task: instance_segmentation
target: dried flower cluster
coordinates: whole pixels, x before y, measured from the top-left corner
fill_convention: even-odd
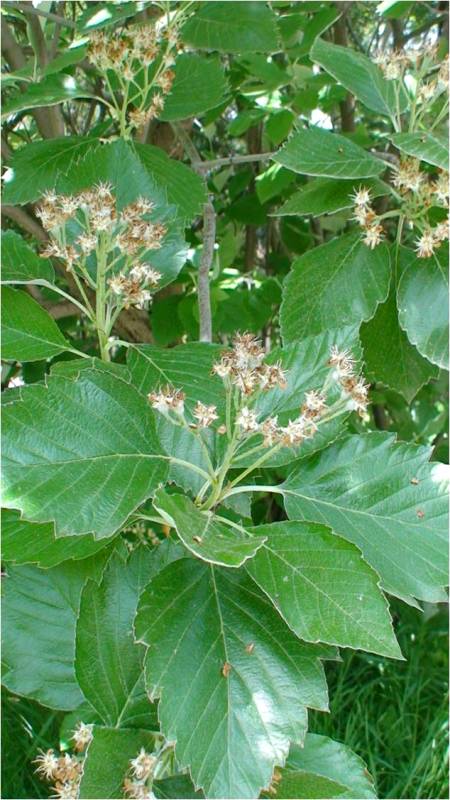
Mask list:
[[[380,66],[384,76],[387,80],[395,80],[402,77],[406,69],[411,63],[409,56],[405,52],[397,50],[392,51],[387,51],[378,53],[375,59],[376,63]]]
[[[265,352],[256,337],[248,333],[236,335],[233,340],[233,349],[222,352],[220,361],[213,365],[213,373],[229,381],[245,395],[250,395],[259,390],[265,391],[277,387],[281,389],[286,388],[286,377],[280,363],[269,365],[263,363]]]
[[[263,362],[264,351],[257,339],[249,333],[235,335],[233,342],[233,349],[223,352],[219,361],[213,365],[213,372],[222,378],[227,393],[238,393],[235,411],[234,426],[238,441],[257,434],[262,434],[264,447],[285,446],[298,446],[305,440],[314,436],[318,429],[318,422],[348,410],[356,410],[361,416],[366,412],[368,401],[368,388],[355,371],[355,362],[349,353],[332,349],[328,365],[334,368],[331,377],[322,390],[313,390],[306,392],[297,417],[288,421],[285,426],[279,424],[276,416],[261,420],[257,407],[248,405],[250,394],[252,402],[257,402],[257,392],[274,388],[285,389],[287,385],[286,375],[280,364],[268,365]],[[167,386],[148,395],[151,406],[171,420],[171,411],[177,418],[183,418],[185,413],[185,394],[182,390]],[[190,428],[209,428],[219,417],[216,405],[206,405],[198,400],[193,413],[195,423],[190,423]],[[340,388],[340,399],[333,406],[328,404],[327,393],[333,383]],[[216,428],[219,434],[226,432],[226,427],[221,424]]]
[[[153,204],[143,197],[126,206],[121,212],[117,212],[117,204],[109,183],[101,183],[76,195],[59,195],[51,191],[46,193],[36,213],[40,218],[43,226],[50,234],[52,240],[42,253],[43,257],[55,257],[64,260],[68,271],[76,271],[90,283],[86,268],[86,259],[95,253],[98,265],[100,257],[111,258],[104,271],[109,272],[111,262],[122,262],[120,270],[109,279],[110,291],[117,305],[124,307],[135,305],[142,307],[151,300],[151,292],[157,285],[161,275],[147,263],[140,262],[148,250],[160,249],[167,228],[160,223],[151,222],[145,217],[154,210]],[[71,220],[71,235],[65,226]],[[72,232],[78,228],[77,236]]]
[[[93,725],[79,722],[73,733],[72,739],[74,743],[75,754],[63,753],[56,754],[53,748],[40,753],[35,760],[37,774],[48,782],[55,783],[52,787],[54,792],[51,796],[60,800],[76,800],[82,773],[85,751],[93,737],[92,731]]]
[[[383,239],[384,231],[379,219],[370,204],[371,200],[371,195],[370,190],[366,187],[360,186],[358,190],[351,196],[355,204],[354,209],[354,217],[359,224],[365,231],[363,241],[370,249],[374,249]]]
[[[130,761],[129,775],[125,778],[123,786],[125,796],[134,800],[152,800],[155,796],[151,789],[155,767],[158,762],[158,756],[147,753],[143,747],[140,751],[135,758]]]
[[[158,37],[156,27],[148,26],[131,26],[120,34],[116,31],[111,32],[97,31],[92,34],[88,48],[88,59],[102,72],[115,71],[121,87],[132,82],[137,90],[131,100],[134,106],[139,98],[138,105],[129,112],[129,122],[131,127],[138,128],[160,115],[164,108],[165,96],[171,90],[175,74],[171,68],[174,63],[173,51],[177,46],[177,36],[174,30],[168,32],[164,40]],[[149,85],[146,77],[139,81],[138,74],[147,69],[158,59],[160,59],[154,78]],[[143,90],[138,90],[141,83]]]

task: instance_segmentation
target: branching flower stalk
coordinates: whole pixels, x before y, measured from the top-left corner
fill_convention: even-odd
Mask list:
[[[197,436],[207,454],[208,475],[196,498],[196,504],[203,510],[209,510],[219,505],[226,496],[250,474],[266,463],[283,448],[297,448],[316,434],[320,426],[343,414],[354,410],[364,417],[368,401],[368,388],[357,372],[352,355],[333,346],[328,363],[330,370],[320,390],[312,389],[304,394],[298,416],[288,421],[286,425],[280,425],[277,417],[265,415],[257,408],[261,394],[271,390],[286,390],[288,382],[281,363],[269,364],[264,361],[265,353],[257,339],[249,333],[235,335],[232,349],[222,352],[220,360],[213,364],[213,373],[222,378],[225,396],[226,425],[221,424],[217,406],[204,404],[198,401],[190,416],[185,406],[185,393],[168,385],[147,395],[152,407],[175,425],[183,425]],[[219,463],[215,467],[202,435],[206,428],[213,428],[215,422],[219,423],[214,431],[218,437],[227,434],[227,446]],[[231,482],[228,477],[230,469],[238,469],[243,458],[251,461]],[[248,449],[248,443],[256,436],[263,440]],[[199,473],[199,466],[191,464],[191,468]]]
[[[110,335],[116,320],[121,311],[133,305],[142,308],[149,304],[162,275],[147,262],[150,252],[160,248],[167,231],[166,226],[158,222],[152,222],[149,218],[154,209],[153,204],[143,196],[118,211],[116,198],[112,193],[110,184],[101,183],[76,195],[58,195],[52,191],[45,194],[37,213],[50,236],[50,242],[42,253],[43,257],[54,257],[63,261],[67,271],[73,276],[83,302],[77,304],[96,328],[101,358],[107,361],[110,357]],[[90,290],[95,292],[95,303],[91,302],[88,295]]]
[[[181,47],[178,37],[179,30],[192,3],[188,2],[173,11],[170,10],[170,4],[164,4],[167,8],[166,13],[153,24],[135,25],[126,28],[119,34],[117,30],[111,31],[95,31],[90,38],[88,48],[88,58],[96,67],[103,79],[108,90],[110,101],[103,98],[98,98],[108,107],[113,118],[118,124],[120,137],[129,139],[134,131],[141,128],[160,115],[164,108],[166,95],[170,93],[175,75],[173,68],[176,54]]]

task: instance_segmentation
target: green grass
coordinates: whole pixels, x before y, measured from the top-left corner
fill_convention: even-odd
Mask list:
[[[399,603],[393,605],[398,638],[407,662],[398,662],[345,650],[342,663],[329,663],[326,668],[330,689],[331,714],[310,713],[310,730],[330,736],[347,744],[365,760],[375,780],[379,798],[448,798],[447,746],[447,695],[448,684],[447,617],[443,610],[428,616]],[[31,701],[16,697],[5,692],[2,699],[3,759],[3,798],[39,798],[48,796],[46,786],[34,776],[31,760],[35,759],[37,748],[57,747],[59,728],[64,715],[43,708]]]
[[[396,622],[396,631],[406,662],[398,662],[350,651],[343,652],[343,663],[329,664],[326,669],[330,692],[331,715],[310,713],[310,729],[344,742],[363,758],[375,780],[379,798],[448,798],[448,683],[447,614],[442,610],[430,617],[402,604],[393,603],[392,608]]]

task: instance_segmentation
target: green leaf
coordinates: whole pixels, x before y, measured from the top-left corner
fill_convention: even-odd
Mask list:
[[[277,164],[272,164],[268,169],[256,177],[255,181],[256,193],[261,204],[266,203],[274,197],[282,193],[284,189],[292,183],[295,179],[295,175],[290,171]]]
[[[291,130],[295,119],[293,112],[288,109],[281,109],[272,112],[265,126],[266,132],[270,140],[273,144],[278,145],[287,137]]]
[[[53,268],[49,260],[39,257],[35,252],[19,234],[11,230],[2,233],[1,239],[2,251],[2,266],[1,281],[5,283],[24,283],[37,282],[42,280],[50,283],[54,282],[55,277]]]
[[[376,797],[373,783],[363,761],[348,747],[325,736],[307,733],[303,747],[293,746],[290,751],[285,768],[281,770],[282,781],[277,784],[277,797],[281,800],[292,798],[353,798],[357,800]]]
[[[96,725],[93,730],[93,739],[89,745],[83,767],[83,773],[80,786],[79,797],[87,800],[117,798],[124,798],[123,783],[130,767],[130,760],[136,758],[142,746],[150,753],[154,748],[154,738],[150,732],[144,730],[122,729],[103,727]]]
[[[167,521],[170,526],[175,528],[179,537],[188,550],[204,561],[221,566],[230,567],[239,567],[246,561],[252,558],[266,539],[257,535],[256,530],[253,536],[246,535],[244,529],[240,532],[219,520],[213,512],[201,512],[188,497],[178,494],[170,494],[160,489],[154,497],[153,504],[158,513]]]
[[[144,648],[134,643],[132,626],[140,593],[157,570],[157,564],[154,560],[155,551],[139,546],[126,562],[118,553],[113,554],[104,573],[100,584],[90,580],[83,589],[76,631],[75,672],[79,687],[104,724],[116,727],[138,727],[149,728],[157,723],[145,690],[143,666]]]
[[[144,395],[166,384],[170,384],[177,388],[181,388],[186,394],[185,404],[191,411],[199,399],[206,405],[213,404],[217,405],[220,420],[223,421],[225,416],[225,404],[222,380],[211,373],[212,363],[218,359],[223,348],[217,345],[194,343],[166,349],[150,345],[134,345],[128,349],[128,365],[134,386]]]
[[[345,47],[317,38],[310,51],[310,58],[320,65],[371,110],[387,116],[395,116],[398,110],[403,113],[408,108],[408,99],[405,91],[402,86],[400,87],[397,107],[396,88],[396,81],[389,81],[385,79],[380,69],[373,61],[363,54],[354,50],[349,47]]]
[[[298,173],[315,176],[323,176],[341,178],[360,178],[376,176],[385,170],[385,164],[344,136],[318,128],[312,128],[297,131],[275,155],[273,160]]]
[[[136,2],[124,2],[118,5],[114,2],[107,2],[100,5],[95,3],[86,7],[77,20],[77,31],[86,35],[94,30],[98,30],[107,27],[136,14],[138,9]]]
[[[37,200],[48,189],[53,189],[60,174],[72,172],[77,170],[82,160],[92,148],[96,149],[100,148],[100,141],[93,137],[67,137],[48,141],[33,142],[15,152],[5,176],[5,186],[3,196],[3,202],[13,204],[23,204]]]
[[[275,15],[267,6],[265,2],[204,2],[199,9],[187,22],[183,28],[181,34],[182,39],[189,44],[202,49],[222,51],[228,53],[240,53],[271,52],[279,49]]]
[[[178,57],[174,68],[175,76],[172,88],[166,99],[163,112],[159,115],[159,119],[166,121],[180,120],[199,115],[206,111],[223,103],[228,93],[228,87],[223,68],[217,57],[207,58],[191,53],[185,53]]]
[[[300,43],[295,49],[296,58],[300,58],[308,55],[311,47],[318,36],[327,29],[337,20],[340,15],[339,7],[326,7],[315,12],[304,28],[302,37]]]
[[[280,487],[285,497],[286,510],[290,518],[326,523],[339,535],[357,545],[362,552],[364,558],[378,573],[385,590],[402,598],[409,595],[431,602],[443,601],[446,595],[443,588],[447,583],[446,526],[446,488],[448,468],[440,463],[428,463],[429,449],[395,441],[393,435],[377,432],[361,436],[349,436],[314,456],[301,460],[285,482]]]
[[[285,342],[294,341],[333,328],[367,321],[373,316],[379,303],[385,300],[388,294],[390,278],[390,258],[388,248],[383,244],[372,250],[364,244],[358,232],[342,236],[306,252],[293,263],[293,268],[283,285],[283,300],[280,311],[281,331]]]
[[[367,373],[373,380],[382,382],[403,395],[409,404],[421,387],[432,378],[437,378],[439,370],[426,359],[422,357],[418,351],[410,342],[405,332],[400,328],[397,309],[395,289],[392,289],[386,302],[379,306],[373,319],[361,326],[361,340],[364,350],[364,357]]]
[[[23,389],[20,401],[7,405],[3,411],[4,434],[4,506],[21,510],[25,518],[35,522],[55,522],[56,535],[61,536],[92,533],[96,539],[108,537],[121,527],[129,516],[154,490],[167,474],[167,465],[160,454],[152,411],[146,400],[129,384],[112,374],[95,370],[84,370],[76,381],[51,375],[46,386],[36,384]]]
[[[3,586],[3,650],[4,666],[2,678],[5,686],[12,692],[32,698],[44,705],[59,709],[68,710],[76,708],[84,700],[74,674],[75,628],[82,588],[88,578],[99,580],[108,552],[105,550],[97,555],[79,562],[67,562],[49,569],[40,569],[34,566],[9,567]]]
[[[9,100],[2,109],[2,117],[3,119],[16,112],[41,107],[53,106],[65,101],[73,100],[79,98],[90,98],[94,95],[91,90],[84,87],[72,76],[64,73],[49,75],[38,83],[30,83],[24,92],[21,92]]]
[[[312,523],[292,521],[268,524],[250,530],[268,538],[245,568],[273,603],[290,627],[301,639],[311,642],[320,642],[373,652],[390,657],[398,657],[400,652],[393,631],[386,601],[378,586],[379,576],[362,560],[360,551],[353,545],[336,536],[328,527]]]
[[[11,509],[2,509],[2,560],[19,564],[35,563],[41,567],[50,568],[70,559],[79,560],[88,557],[105,547],[105,540],[98,542],[91,536],[79,537],[66,537],[62,539],[56,539],[53,524],[38,524],[28,522],[20,518],[20,513]]]
[[[410,262],[402,273],[397,292],[397,299],[400,326],[405,330],[410,342],[417,347],[418,351],[431,362],[448,370],[449,365],[448,348],[449,329],[448,306],[445,300],[448,294],[448,246],[443,245],[428,259],[416,258],[414,253],[409,252]]]
[[[35,361],[52,357],[63,351],[72,349],[60,331],[56,323],[31,295],[21,290],[17,290],[4,286],[2,290],[2,358],[23,361]]]
[[[302,216],[310,215],[317,216],[324,214],[334,213],[354,206],[354,201],[351,196],[361,185],[360,181],[317,179],[310,182],[290,196],[288,200],[278,210],[271,212],[273,216],[297,215]],[[374,179],[366,179],[363,186],[369,188],[373,198],[389,194],[389,187],[381,181]]]
[[[60,53],[45,66],[43,73],[46,76],[58,73],[62,70],[72,65],[77,64],[85,58],[87,54],[87,45],[81,45],[78,43],[68,47],[65,51]]]
[[[397,19],[408,15],[414,3],[403,0],[383,0],[376,6],[376,13],[384,17]]]
[[[439,167],[444,170],[449,170],[449,156],[447,143],[424,131],[414,133],[395,134],[391,139],[395,146],[403,152],[422,160]]]
[[[156,797],[162,800],[186,800],[189,798],[203,798],[204,794],[200,791],[196,792],[189,775],[173,775],[171,777],[155,781],[152,788]]]
[[[169,740],[176,740],[176,756],[181,768],[188,766],[196,786],[203,788],[208,797],[256,798],[261,788],[269,784],[274,763],[283,764],[291,740],[301,744],[306,730],[306,707],[327,708],[326,688],[322,668],[315,655],[316,648],[301,644],[287,626],[280,625],[279,616],[250,578],[241,571],[220,569],[204,564],[195,559],[182,559],[166,568],[155,577],[141,596],[135,626],[137,637],[148,645],[148,682],[152,697],[160,696],[159,712],[162,731]]]
[[[59,191],[76,191],[89,186],[99,180],[112,180],[123,195],[124,201],[140,192],[155,199],[162,205],[176,205],[179,218],[190,220],[200,211],[206,198],[203,180],[187,166],[169,157],[159,148],[148,145],[118,141],[102,144],[97,138],[83,137],[73,137],[29,144],[15,153],[5,180],[4,202],[15,204],[37,200],[46,190],[55,188]]]

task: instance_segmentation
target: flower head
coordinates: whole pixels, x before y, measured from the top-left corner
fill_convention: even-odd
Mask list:
[[[432,256],[437,245],[434,232],[430,229],[424,232],[420,238],[415,241],[416,247],[415,249],[418,254],[418,258],[428,258]]]
[[[156,757],[146,752],[144,748],[141,748],[138,756],[130,761],[130,765],[131,771],[134,777],[139,780],[146,780],[152,772],[157,761]]]
[[[74,746],[76,751],[83,751],[92,740],[93,738],[93,724],[86,724],[80,721],[73,732],[72,739],[74,742]]]
[[[193,415],[197,420],[199,427],[209,427],[214,420],[218,419],[217,408],[215,405],[206,405],[199,401],[198,401],[194,410]]]
[[[382,242],[384,233],[383,226],[380,224],[374,224],[369,226],[366,230],[363,238],[363,242],[371,249],[373,249]]]
[[[166,415],[169,411],[173,411],[179,415],[183,415],[184,411],[184,406],[185,394],[182,390],[176,389],[168,385],[159,390],[148,394],[148,398],[153,408]]]
[[[244,406],[239,413],[236,419],[236,423],[242,430],[244,432],[250,433],[255,432],[259,429],[259,425],[257,421],[257,416],[256,412]]]
[[[49,749],[46,751],[41,751],[33,763],[37,764],[36,772],[44,777],[45,779],[50,780],[55,777],[56,770],[58,769],[58,759],[55,754],[53,749]]]

